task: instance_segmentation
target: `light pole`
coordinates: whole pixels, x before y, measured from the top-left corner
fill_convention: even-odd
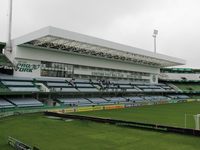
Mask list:
[[[152,35],[154,39],[154,53],[156,53],[156,38],[158,34],[158,30],[156,30],[154,29],[153,35]]]
[[[11,38],[12,34],[11,36],[12,30],[12,14],[13,0],[9,0],[9,13],[8,18],[9,16],[8,25],[8,39],[6,49],[7,50],[11,52],[12,50],[12,43]]]

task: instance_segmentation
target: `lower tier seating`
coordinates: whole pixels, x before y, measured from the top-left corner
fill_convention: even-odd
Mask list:
[[[105,97],[104,100],[105,98],[108,102],[116,104],[117,103],[121,103],[126,102],[126,99],[121,97]]]
[[[39,101],[33,98],[7,98],[8,100],[9,101],[18,107],[39,107],[44,106],[43,103],[42,103]]]
[[[0,109],[3,108],[11,108],[16,107],[14,105],[7,101],[1,98],[0,99]]]
[[[107,96],[101,97],[102,96],[96,97],[74,98],[70,98],[66,96],[61,98],[54,98],[53,103],[58,103],[61,105],[52,105],[47,101],[52,102],[52,99],[49,99],[45,98],[44,103],[47,104],[52,107],[53,106],[65,106],[69,107],[84,106],[106,105],[121,104],[128,104],[132,105],[132,106],[153,104],[169,102],[179,102],[184,101],[190,98],[189,96],[182,94],[175,95],[175,94],[167,95],[163,96],[159,95],[143,95],[137,96],[139,95],[132,96],[116,97],[118,96],[110,97],[105,97]],[[22,98],[11,96],[8,97],[0,98],[0,109],[11,108],[18,107],[16,108],[33,107],[43,107],[44,105],[43,103],[34,98]]]
[[[88,98],[88,100],[89,100],[93,103],[99,105],[107,104],[108,102],[108,101],[102,98]]]
[[[92,103],[86,99],[84,98],[58,98],[57,100],[64,104],[64,105],[75,106],[83,106],[92,105]]]

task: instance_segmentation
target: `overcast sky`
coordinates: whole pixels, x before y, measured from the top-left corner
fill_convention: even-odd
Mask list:
[[[38,29],[47,26],[53,26],[89,35],[124,44],[140,48],[151,51],[153,51],[153,42],[152,33],[154,28],[159,30],[157,41],[158,52],[164,54],[185,59],[187,63],[186,67],[200,68],[200,0],[14,0],[13,9],[13,27],[12,38],[14,38]],[[6,41],[7,37],[7,24],[8,0],[0,0],[0,41]]]

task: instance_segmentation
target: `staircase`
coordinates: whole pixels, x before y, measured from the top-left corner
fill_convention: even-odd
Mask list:
[[[182,90],[178,88],[178,87],[170,83],[167,84],[167,85],[177,91],[182,91]]]
[[[40,91],[45,92],[50,92],[50,89],[45,86],[44,84],[40,83],[35,83],[36,86],[39,87]]]

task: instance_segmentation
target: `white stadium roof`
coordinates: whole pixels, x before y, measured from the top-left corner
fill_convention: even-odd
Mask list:
[[[70,53],[74,53],[80,55],[85,55],[89,56],[102,58],[109,59],[137,64],[150,66],[155,67],[165,67],[181,65],[185,65],[185,60],[161,54],[155,53],[141,49],[120,44],[105,40],[85,35],[65,30],[53,27],[46,27],[39,30],[20,37],[13,40],[13,44],[19,46],[24,46],[36,48],[43,48],[51,50],[60,51]]]

